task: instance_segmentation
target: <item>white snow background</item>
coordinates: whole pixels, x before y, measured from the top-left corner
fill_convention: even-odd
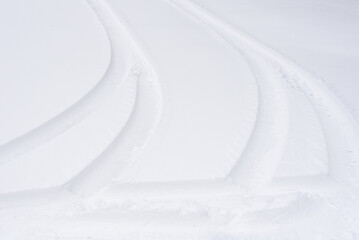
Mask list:
[[[223,240],[355,240],[359,238],[359,2],[354,0],[60,0],[2,0],[0,11],[0,240],[124,240],[145,239],[162,240],[184,239]]]

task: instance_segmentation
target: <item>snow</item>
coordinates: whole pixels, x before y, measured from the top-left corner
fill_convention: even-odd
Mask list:
[[[353,0],[306,0],[302,1],[262,0],[131,0],[32,1],[17,0],[4,2],[0,12],[1,39],[0,140],[0,239],[8,240],[25,239],[198,239],[214,240],[251,239],[358,239],[359,233],[359,103],[358,99],[359,27],[359,4]]]

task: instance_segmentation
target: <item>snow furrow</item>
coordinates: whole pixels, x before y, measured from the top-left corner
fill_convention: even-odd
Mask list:
[[[138,88],[136,93],[128,93],[136,95],[135,105],[126,125],[109,146],[81,172],[67,183],[65,184],[65,188],[76,194],[83,195],[89,195],[109,185],[111,181],[123,172],[126,166],[138,156],[155,131],[160,120],[162,108],[162,97],[160,84],[154,70],[142,52],[136,45],[135,41],[131,38],[132,44],[132,49],[138,58],[135,65],[132,70],[131,78],[138,83]],[[103,24],[115,28],[111,25],[118,25],[122,24],[119,19],[108,4],[103,1],[92,1],[91,5],[96,13],[103,19],[110,18],[109,22],[104,21]]]
[[[131,167],[120,181],[132,181],[136,182],[151,181],[171,181],[213,179],[222,178],[226,176],[238,157],[251,131],[255,118],[257,106],[257,87],[254,78],[244,60],[213,34],[192,18],[184,18],[182,12],[163,1],[157,1],[151,2],[140,0],[129,2],[123,1],[112,1],[115,10],[119,12],[126,20],[133,31],[144,43],[144,47],[151,57],[154,66],[163,80],[163,89],[164,103],[163,118],[150,144],[136,162],[135,166]],[[153,15],[146,11],[147,8],[156,8],[165,15]],[[145,23],[162,27],[148,28],[144,27]],[[175,29],[180,26],[187,33],[181,33]],[[194,46],[200,46],[199,51],[191,51]],[[157,38],[166,39],[165,45]],[[164,33],[156,33],[164,29]],[[139,4],[144,7],[138,9]],[[191,58],[188,54],[195,54]],[[210,154],[207,149],[212,149]],[[207,159],[205,164],[202,159]],[[162,172],[157,174],[157,169]],[[171,19],[165,21],[167,17]]]
[[[104,25],[107,35],[111,50],[111,59],[106,71],[103,76],[93,89],[91,90],[83,97],[63,112],[32,130],[0,146],[0,165],[39,146],[71,128],[97,109],[104,101],[108,97],[113,94],[117,94],[123,83],[129,73],[132,62],[132,57],[128,50],[129,44],[125,31],[120,25],[107,24],[110,19],[104,17],[101,21],[105,23]]]
[[[74,143],[62,144],[57,150],[67,152],[70,160],[64,164],[71,170],[58,186],[36,189],[30,184],[9,184],[10,193],[0,195],[0,239],[12,240],[23,239],[112,239],[201,239],[205,240],[264,239],[356,239],[358,235],[359,169],[359,134],[357,124],[342,103],[321,81],[285,57],[235,27],[207,9],[213,3],[205,1],[204,7],[191,0],[88,0],[89,5],[107,32],[112,48],[112,60],[104,77],[96,88],[82,99],[56,118],[20,138],[19,142],[2,151],[0,145],[0,164],[47,141],[84,119],[81,124],[55,139],[64,142],[61,136],[78,136],[80,149],[66,148]],[[13,165],[9,174],[23,167],[16,178],[0,177],[0,179],[26,179],[42,167],[51,176],[51,171],[43,164],[32,167],[29,160],[29,165]],[[82,161],[70,162],[94,144],[98,147]],[[99,111],[84,120],[105,98],[108,93],[117,98],[108,98],[102,106],[106,113]],[[125,66],[122,70],[117,57],[123,47]],[[0,173],[6,172],[9,164],[25,162],[20,158],[2,166]],[[104,134],[83,135],[92,127]],[[25,171],[29,176],[20,176]],[[94,141],[84,141],[91,137]]]
[[[328,148],[323,126],[319,120],[317,112],[312,103],[306,96],[300,88],[288,82],[286,86],[289,98],[290,126],[288,137],[283,158],[276,172],[276,177],[291,176],[291,177],[298,176],[321,175],[328,175]]]
[[[359,139],[358,128],[353,118],[344,106],[340,102],[336,96],[319,80],[303,69],[273,50],[265,46],[256,40],[214,16],[210,13],[192,2],[186,1],[174,1],[178,4],[213,27],[222,34],[226,35],[239,43],[241,48],[250,49],[267,57],[272,63],[279,66],[280,70],[284,72],[298,85],[321,114],[318,115],[325,130],[325,134],[329,150],[329,172],[336,179],[358,185],[359,181],[357,175],[359,168],[359,164],[357,160],[359,155]],[[338,144],[338,139],[341,139],[341,144]]]
[[[183,9],[206,25],[213,29],[229,44],[243,56],[256,78],[259,91],[259,99],[256,122],[246,146],[237,163],[232,170],[230,174],[231,178],[239,184],[243,186],[252,188],[269,182],[273,176],[278,165],[282,158],[283,152],[285,147],[289,125],[289,116],[287,102],[288,102],[283,80],[279,74],[275,72],[267,62],[266,58],[261,56],[232,39],[223,33],[223,30],[205,19],[198,13],[196,9],[189,8],[184,2],[174,1],[169,1],[175,5]]]
[[[278,73],[274,72],[265,60],[259,57],[253,58],[253,54],[248,54],[245,58],[256,76],[259,88],[259,106],[256,124],[252,132],[252,134],[244,151],[230,173],[230,177],[237,183],[246,187],[253,188],[262,186],[270,181],[273,177],[278,165],[282,159],[284,150],[286,145],[289,128],[288,96],[281,77]]]
[[[118,93],[122,96],[119,100],[123,100],[119,109],[124,115],[118,124],[122,127],[117,135],[106,149],[82,171],[63,186],[55,187],[48,190],[35,189],[17,193],[5,194],[0,194],[0,204],[4,204],[4,206],[23,207],[35,205],[39,205],[52,199],[54,194],[58,195],[69,190],[77,195],[88,195],[97,191],[109,185],[113,179],[121,173],[128,164],[139,155],[154,132],[161,116],[162,104],[161,89],[156,74],[133,40],[131,38],[130,45],[132,53],[135,57],[132,66],[123,86]],[[98,16],[106,29],[125,28],[122,26],[113,26],[116,25],[121,25],[118,18],[104,1],[89,1],[89,3]],[[59,202],[63,198],[59,198]]]

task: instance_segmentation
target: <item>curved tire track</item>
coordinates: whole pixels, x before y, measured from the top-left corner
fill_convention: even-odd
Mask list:
[[[257,79],[259,91],[259,100],[257,117],[255,126],[245,148],[236,164],[231,171],[230,175],[235,182],[243,186],[253,188],[257,187],[269,182],[272,178],[282,158],[286,146],[289,129],[289,119],[288,100],[287,93],[280,75],[271,69],[271,67],[260,56],[254,57],[254,53],[248,54],[244,53],[244,56]]]
[[[160,84],[156,74],[144,55],[136,45],[135,41],[128,35],[133,53],[136,58],[124,85],[129,87],[119,89],[120,93],[123,97],[126,111],[124,111],[123,124],[124,126],[107,148],[81,172],[62,186],[48,189],[36,189],[17,193],[5,194],[0,194],[0,207],[17,207],[36,206],[45,203],[62,201],[62,197],[58,197],[58,201],[52,196],[62,196],[67,195],[71,192],[81,196],[89,195],[109,185],[114,178],[121,173],[126,166],[138,155],[145,146],[154,132],[160,120],[162,108],[162,96]],[[106,29],[115,29],[119,27],[124,27],[110,7],[103,1],[90,0],[89,3],[98,16]]]
[[[358,174],[359,168],[358,164],[359,150],[359,139],[358,128],[353,118],[335,95],[319,80],[306,71],[278,53],[220,19],[214,16],[206,10],[191,2],[187,1],[171,0],[176,5],[180,6],[211,27],[230,42],[234,44],[244,51],[247,49],[265,56],[270,62],[278,66],[278,70],[284,73],[301,88],[315,107],[320,121],[323,127],[329,153],[329,173],[336,179],[358,185],[359,183]],[[237,178],[236,174],[232,174],[232,177]]]
[[[160,84],[154,70],[138,46],[133,38],[129,36],[131,40],[133,50],[138,57],[137,64],[133,67],[131,76],[138,84],[137,93],[128,93],[136,95],[136,101],[131,115],[126,125],[118,135],[106,149],[91,163],[81,172],[71,180],[65,184],[65,188],[76,194],[84,196],[91,194],[109,185],[114,178],[119,175],[132,160],[139,154],[151,137],[160,121],[162,109],[162,96]],[[116,15],[109,4],[104,1],[92,1],[91,6],[101,19],[109,19],[109,21],[104,21],[104,25],[110,25],[109,28],[116,28],[111,25],[122,25],[120,17]]]
[[[259,100],[255,125],[248,140],[245,148],[241,154],[240,159],[231,171],[230,175],[234,181],[243,186],[248,187],[260,186],[267,182],[272,178],[279,163],[282,157],[286,143],[289,124],[289,117],[286,92],[280,75],[271,69],[268,63],[267,57],[256,53],[256,52],[238,45],[237,41],[230,38],[210,19],[196,8],[184,1],[169,0],[170,3],[188,13],[216,32],[220,37],[242,55],[255,76],[257,81]]]
[[[269,195],[251,195],[245,200],[238,187],[227,182],[198,182],[190,181],[186,183],[161,183],[129,184],[127,189],[122,185],[112,185],[103,193],[112,204],[103,207],[102,202],[92,204],[78,216],[61,218],[55,214],[54,218],[35,215],[35,223],[31,222],[32,227],[39,231],[32,232],[35,236],[58,239],[75,238],[102,238],[107,235],[111,239],[114,232],[119,235],[126,233],[128,227],[137,234],[150,220],[156,224],[149,238],[157,233],[162,233],[161,237],[166,239],[173,236],[178,238],[182,236],[178,232],[192,228],[193,232],[186,237],[201,236],[202,231],[206,234],[203,239],[231,237],[231,232],[220,235],[223,224],[231,230],[249,234],[248,238],[254,237],[250,227],[277,230],[265,234],[277,234],[280,227],[282,231],[293,231],[285,218],[280,221],[268,221],[268,210],[276,210],[269,212],[270,220],[288,213],[297,215],[297,206],[304,202],[306,206],[304,213],[299,213],[299,222],[313,211],[324,211],[334,209],[320,198],[308,196],[297,192],[298,185],[285,190],[280,189],[279,201],[274,204],[275,195],[271,190]],[[334,96],[324,90],[322,86],[310,83],[316,79],[307,78],[306,73],[284,59],[277,59],[264,49],[234,30],[224,28],[218,21],[212,18],[207,19],[206,25],[213,26],[218,33],[244,56],[257,78],[260,94],[260,103],[255,127],[245,150],[231,174],[235,181],[246,186],[258,186],[268,182],[272,177],[284,151],[289,125],[288,117],[287,92],[283,86],[284,80],[280,73],[283,73],[297,83],[306,94],[315,108],[325,130],[336,129],[333,133],[326,133],[329,145],[335,143],[334,138],[339,136],[347,141],[344,147],[339,144],[330,157],[337,153],[339,158],[344,150],[353,149],[350,155],[354,161],[356,142],[349,142],[358,138],[355,132],[348,136],[348,131],[357,131],[355,125],[336,126],[340,124],[351,123],[351,119]],[[158,83],[151,66],[145,60],[130,77],[134,81],[138,81],[138,88],[136,104],[127,125],[110,146],[91,165],[65,186],[61,191],[68,190],[80,195],[87,195],[109,185],[114,177],[133,159],[139,154],[159,122],[161,103],[161,96]],[[330,164],[338,164],[339,170],[332,169],[331,174],[340,179],[354,180],[350,177],[344,175],[353,170],[355,166],[344,167],[334,159]],[[111,10],[101,2],[95,5],[96,10],[108,17]],[[188,201],[188,197],[194,195],[197,201],[198,189],[202,193],[211,195],[212,199],[206,199],[208,195],[203,196],[202,202]],[[225,211],[229,207],[237,206],[239,214],[233,216]],[[239,194],[232,199],[223,199],[225,194]],[[202,17],[203,12],[188,7]],[[40,229],[35,226],[40,222],[46,229]],[[136,200],[126,202],[128,195]],[[55,233],[54,237],[45,234],[50,231]],[[328,118],[328,113],[336,116],[336,118]],[[313,226],[315,217],[308,222]],[[74,223],[79,229],[72,231]],[[115,204],[125,202],[124,206]],[[314,181],[309,181],[312,188]],[[325,179],[325,184],[330,180]],[[147,200],[153,198],[152,202]],[[220,197],[222,202],[218,202]]]
[[[0,146],[0,165],[8,161],[37,147],[69,129],[78,123],[87,116],[96,110],[96,108],[100,106],[109,95],[116,93],[123,83],[126,77],[129,73],[132,60],[132,57],[128,50],[128,40],[124,29],[119,25],[104,24],[111,50],[111,59],[106,71],[100,81],[83,97],[67,109],[53,118],[32,130]],[[104,17],[101,21],[104,23],[110,20]],[[124,63],[120,62],[125,59]]]

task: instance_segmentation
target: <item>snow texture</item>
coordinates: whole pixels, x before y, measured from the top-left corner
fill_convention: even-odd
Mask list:
[[[335,240],[359,240],[359,72],[359,2],[352,0],[221,0],[65,0],[3,1],[0,14],[1,39],[0,80],[0,240],[70,240],[91,239],[101,240],[138,239],[269,240],[306,239]]]

